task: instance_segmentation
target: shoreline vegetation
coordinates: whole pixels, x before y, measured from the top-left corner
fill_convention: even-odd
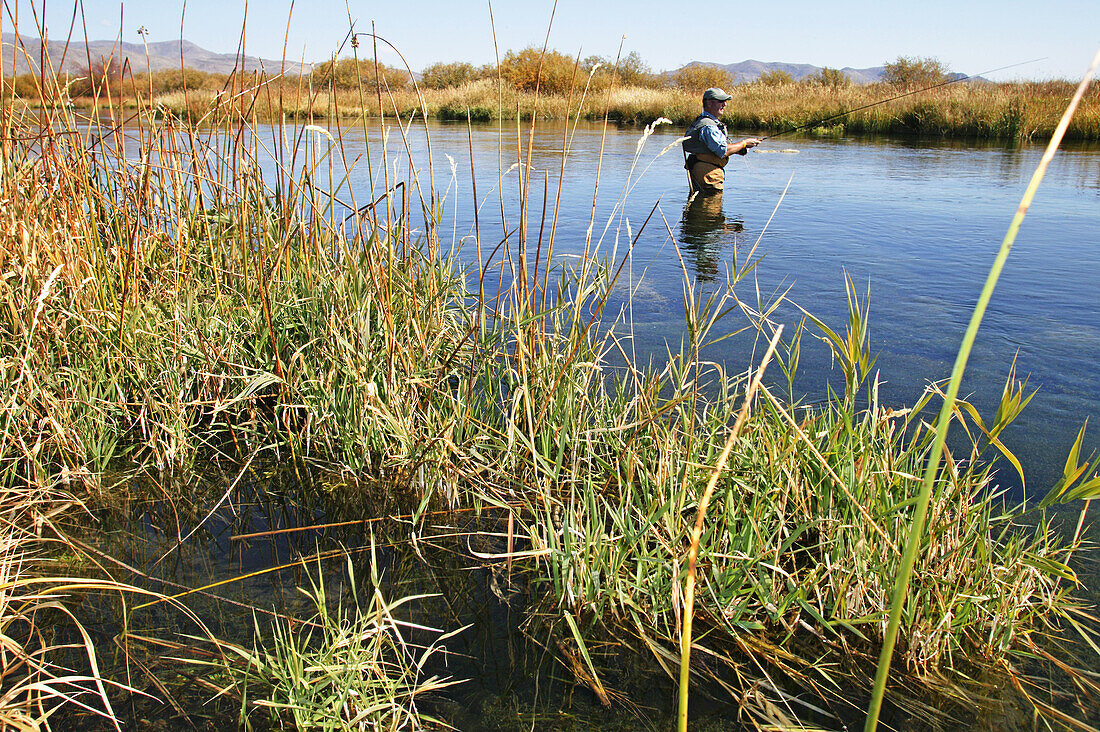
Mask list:
[[[348,59],[320,64],[305,76],[247,73],[227,75],[190,70],[139,72],[105,59],[82,73],[62,74],[45,84],[32,73],[2,79],[0,98],[13,109],[28,113],[39,101],[70,108],[98,121],[145,110],[199,122],[216,118],[226,105],[261,122],[298,121],[309,123],[386,116],[486,123],[497,120],[559,120],[573,117],[643,127],[662,117],[683,128],[699,113],[700,89],[721,86],[733,95],[723,119],[732,129],[776,134],[803,128],[810,135],[881,134],[1032,141],[1049,138],[1076,85],[1067,81],[1017,82],[957,81],[936,60],[901,58],[887,65],[883,82],[855,85],[833,68],[798,82],[784,72],[771,72],[754,81],[738,84],[720,67],[690,66],[670,75],[652,74],[633,53],[617,65],[604,59],[572,59],[550,50],[544,58],[532,49],[507,53],[498,69],[461,63],[435,64],[424,71],[417,83],[407,71],[368,61]],[[1064,135],[1066,140],[1100,141],[1100,85],[1094,84]],[[865,109],[860,108],[910,92],[916,93]]]
[[[201,668],[212,693],[239,700],[242,726],[441,728],[420,710],[453,681],[425,674],[423,659],[463,629],[434,616],[430,647],[416,650],[404,638],[421,597],[383,596],[376,565],[347,567],[347,576],[372,577],[333,598],[311,579],[309,616],[257,620],[250,638],[213,638],[183,596],[151,598],[143,574],[64,539],[80,504],[105,506],[144,476],[174,513],[202,465],[220,465],[229,475],[223,500],[232,501],[238,480],[266,462],[340,478],[328,499],[370,510],[372,491],[411,495],[413,511],[400,525],[409,555],[422,561],[451,526],[425,517],[462,509],[485,518],[457,554],[467,566],[512,579],[523,595],[524,632],[561,663],[559,672],[603,705],[633,708],[604,661],[616,653],[643,659],[652,674],[677,679],[682,645],[693,651],[680,690],[705,684],[723,694],[746,727],[768,729],[860,723],[920,485],[934,439],[933,413],[945,395],[938,380],[914,406],[881,405],[865,319],[869,300],[848,280],[849,318],[841,328],[807,317],[786,330],[773,318],[783,298],[761,302],[752,285],[758,250],[737,251],[725,285],[703,291],[683,267],[684,332],[662,365],[631,362],[629,306],[620,281],[633,239],[619,237],[622,207],[596,214],[581,258],[555,258],[556,212],[526,205],[554,183],[533,175],[522,150],[495,171],[468,171],[481,191],[506,178],[520,205],[513,218],[499,186],[501,220],[484,219],[460,242],[441,224],[448,202],[430,167],[394,181],[378,149],[365,152],[376,185],[367,192],[328,180],[328,156],[342,154],[340,137],[301,125],[315,118],[270,83],[254,94],[233,85],[214,105],[190,89],[183,119],[139,93],[126,127],[75,125],[61,84],[41,94],[41,117],[5,105],[0,123],[0,348],[2,531],[6,641],[0,712],[7,724],[47,723],[56,706],[80,703],[114,721],[144,689],[161,701],[165,715],[187,713],[143,662],[166,649]],[[993,470],[1019,464],[997,439],[1031,397],[1008,364],[1004,392],[992,416],[961,402],[948,414],[967,443],[936,470],[886,703],[894,727],[980,722],[1000,712],[1039,724],[1087,727],[1100,686],[1088,668],[1096,660],[1097,621],[1079,597],[1082,535],[1058,533],[1046,508],[1100,495],[1099,467],[1072,451],[1061,481],[1041,501],[1008,506],[993,489]],[[63,558],[120,599],[116,633],[97,648],[80,623],[82,587],[61,570]],[[828,347],[844,379],[822,402],[806,405],[793,389],[802,348]],[[258,123],[293,119],[297,144],[274,150],[274,174],[261,171]],[[543,96],[505,97],[496,83],[473,82],[493,110],[551,108]],[[708,361],[708,345],[731,336],[758,344],[747,364]],[[398,113],[415,102],[365,85],[357,74],[359,108],[370,95]],[[84,672],[68,678],[65,640],[76,637]],[[425,133],[388,118],[373,120],[393,136]],[[654,156],[641,131],[632,176]],[[168,612],[180,615],[180,634],[160,639]],[[578,120],[579,89],[559,119]],[[116,658],[117,679],[96,661],[97,653]],[[562,125],[561,160],[569,155],[569,122]],[[349,97],[324,99],[335,115]],[[375,546],[364,530],[358,551]]]

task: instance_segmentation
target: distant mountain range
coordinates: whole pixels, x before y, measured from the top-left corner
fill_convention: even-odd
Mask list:
[[[684,66],[703,65],[717,67],[728,71],[736,83],[751,82],[768,72],[781,71],[788,73],[797,81],[810,77],[821,72],[823,67],[806,64],[797,64],[778,62],[763,62],[749,59],[738,63],[724,64],[694,61]],[[845,67],[839,70],[850,78],[853,83],[859,84],[876,82],[882,79],[885,67],[879,66],[860,69]]]
[[[246,56],[242,59],[233,53],[214,53],[187,40],[149,43],[147,48],[142,44],[106,41],[74,42],[66,49],[63,41],[48,41],[49,58],[56,65],[64,58],[60,71],[79,73],[87,68],[89,55],[94,63],[103,58],[129,59],[134,72],[144,71],[147,67],[153,70],[179,69],[181,65],[198,71],[226,74],[237,68],[249,71],[263,69],[269,73],[277,73],[283,66],[282,61]],[[820,73],[822,67],[812,65],[748,60],[737,63],[723,64],[695,61],[684,66],[703,65],[717,67],[728,71],[736,83],[751,82],[768,72],[781,71],[788,73],[797,81]],[[40,42],[38,38],[5,33],[2,37],[3,51],[3,75],[12,75],[13,58],[16,75],[38,70],[40,56]],[[859,69],[848,67],[839,70],[857,84],[872,83],[882,79],[885,66]],[[284,65],[288,73],[309,72],[313,64],[289,61]],[[964,74],[953,74],[954,78],[965,78]]]
[[[209,51],[187,41],[162,41],[148,44],[148,62],[145,44],[111,41],[71,42],[66,50],[64,41],[49,40],[47,44],[49,58],[57,71],[79,73],[87,69],[89,55],[94,63],[103,58],[128,59],[133,71],[179,69],[182,63],[184,67],[206,72],[226,74],[238,69],[253,71],[262,68],[270,74],[279,72],[283,66],[281,61],[248,56],[241,59],[236,53],[220,54]],[[16,74],[37,72],[41,55],[41,43],[38,37],[17,36],[12,33],[4,33],[0,39],[3,46],[3,75],[12,75],[13,58]],[[285,67],[288,73],[308,72],[313,65],[288,60]]]
[[[788,73],[798,82],[821,72],[823,67],[806,64],[795,64],[779,62],[763,62],[749,59],[738,63],[722,64],[694,61],[680,68],[700,65],[717,67],[729,72],[736,84],[754,81],[767,72],[781,71]],[[882,80],[885,70],[885,66],[858,69],[850,67],[838,69],[856,84],[874,83]],[[967,78],[967,74],[957,73],[950,73],[947,78],[954,80]],[[980,76],[975,80],[981,80]]]

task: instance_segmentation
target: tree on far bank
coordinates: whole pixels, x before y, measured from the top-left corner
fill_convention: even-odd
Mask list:
[[[518,52],[509,50],[500,63],[500,72],[503,79],[517,89],[523,91],[535,91],[536,87],[543,93],[552,94],[564,94],[568,92],[573,81],[577,62],[572,58],[554,50],[547,50],[544,55],[539,48],[529,47]]]
[[[774,69],[763,73],[758,77],[757,81],[764,86],[774,87],[795,84],[795,79],[789,72],[779,69]]]
[[[632,51],[626,55],[620,58],[617,63],[612,59],[596,55],[590,55],[582,60],[580,68],[585,74],[589,74],[596,69],[593,79],[596,88],[607,86],[614,74],[616,85],[620,87],[632,86],[653,88],[667,86],[666,82],[663,76],[655,74],[636,51]]]
[[[924,58],[901,56],[892,62],[885,64],[883,78],[884,82],[900,89],[921,88],[932,86],[948,81],[950,71],[944,64],[934,58]]]
[[[371,90],[376,89],[376,83],[380,82],[383,89],[397,90],[406,88],[409,82],[408,72],[380,63],[376,65],[373,60],[346,58],[339,60],[329,60],[315,65],[310,74],[310,79],[315,87],[333,89],[356,89],[360,87]]]
[[[830,89],[834,91],[851,86],[851,80],[848,76],[838,69],[828,67],[824,67],[818,73],[806,78],[805,82],[814,86],[818,86]]]
[[[72,84],[69,91],[72,97],[87,96],[96,96],[116,93],[120,90],[123,74],[123,64],[114,56],[103,56],[93,59],[90,66],[82,70],[80,79]]]
[[[653,75],[650,68],[642,59],[636,51],[632,51],[624,57],[620,58],[617,64],[611,64],[618,76],[618,84],[622,86],[651,86]]]
[[[695,63],[678,69],[672,76],[672,86],[686,91],[702,93],[705,89],[713,87],[728,89],[734,85],[734,79],[728,71],[720,67]]]
[[[427,67],[423,70],[420,83],[424,88],[439,89],[458,86],[479,79],[482,75],[481,70],[469,63],[463,62],[446,63],[438,62]]]

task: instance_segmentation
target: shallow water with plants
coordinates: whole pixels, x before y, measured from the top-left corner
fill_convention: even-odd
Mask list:
[[[565,262],[584,254],[594,200],[600,214],[592,237],[624,252],[657,203],[657,212],[631,246],[627,267],[610,302],[630,307],[632,357],[662,359],[683,334],[683,263],[702,291],[721,288],[739,253],[756,245],[764,260],[754,273],[763,298],[790,297],[774,312],[778,321],[795,326],[803,308],[829,321],[846,318],[845,276],[870,293],[869,342],[883,376],[883,400],[904,406],[918,399],[928,381],[945,377],[989,262],[1042,151],[1042,144],[875,137],[820,138],[800,136],[778,139],[730,163],[725,199],[687,204],[687,184],[676,149],[654,158],[681,130],[657,125],[643,158],[636,155],[640,131],[582,122],[570,127],[568,160],[562,170],[562,121],[536,123],[534,129],[415,121],[406,139],[385,135],[395,182],[408,175],[410,161],[423,178],[433,173],[438,187],[440,228],[466,268],[476,262],[473,203],[476,191],[485,229],[481,236],[498,244],[508,226],[517,227],[521,206],[515,152],[530,145],[533,191],[528,202],[532,247],[555,226],[554,257]],[[1100,144],[1068,143],[1060,152],[1021,233],[979,339],[966,386],[979,404],[992,405],[1011,362],[1038,393],[1004,439],[1023,453],[1027,473],[1040,487],[1054,482],[1082,421],[1100,411],[1094,364],[1100,361],[1100,251],[1096,246],[1100,215]],[[326,127],[334,141],[316,132],[296,137],[324,180],[361,193],[384,182],[385,172],[364,162],[369,145],[379,154],[384,142],[376,127]],[[820,374],[832,370],[828,348],[806,348],[804,396],[821,397]],[[256,163],[272,178],[275,168],[271,151],[287,141],[273,126],[258,125]],[[729,364],[743,360],[748,349],[736,338],[713,345],[707,355]],[[486,247],[483,257],[495,274],[487,289],[509,285],[511,263],[502,275],[496,270],[508,253]],[[1084,440],[1087,448],[1100,449],[1100,438],[1090,431]],[[1001,476],[1022,497],[1018,478]],[[682,263],[671,246],[674,239],[683,253]],[[140,155],[132,140],[128,155]]]
[[[50,124],[5,116],[0,376],[6,397],[0,456],[9,594],[0,607],[12,646],[5,720],[144,727],[565,729],[667,727],[689,698],[695,728],[840,728],[861,723],[909,528],[923,508],[919,493],[951,352],[1037,149],[802,138],[734,162],[724,202],[686,201],[675,132],[622,132],[581,124],[504,128],[368,121],[366,128],[271,127],[228,107],[201,128],[159,113],[89,127],[59,108]],[[1006,273],[1008,298],[991,309],[942,466],[929,470],[930,508],[903,617],[882,725],[898,729],[1095,724],[1097,623],[1086,584],[1089,501],[1100,494],[1093,434],[1079,427],[1096,402],[1089,367],[1097,351],[1088,236],[1095,230],[1096,150],[1076,148],[1061,155],[1016,247],[1023,269]]]
[[[507,552],[507,513],[499,511],[429,511],[414,522],[415,506],[387,491],[329,482],[318,472],[304,478],[284,466],[258,466],[245,476],[212,475],[192,480],[172,501],[164,501],[162,487],[148,481],[130,481],[119,501],[96,512],[94,523],[73,527],[74,539],[91,560],[106,563],[116,579],[184,600],[212,636],[249,648],[267,643],[280,619],[306,620],[316,615],[318,587],[326,594],[328,610],[366,605],[375,586],[387,597],[418,597],[400,612],[407,644],[423,649],[438,641],[438,628],[461,629],[425,661],[421,674],[454,683],[423,695],[417,710],[422,722],[436,717],[461,730],[510,730],[669,729],[675,720],[674,683],[642,650],[612,635],[587,641],[601,680],[616,700],[608,706],[575,668],[566,639],[544,617],[546,588],[538,573],[483,558]],[[226,729],[239,723],[240,703],[217,698],[216,687],[229,681],[228,675],[206,668],[219,644],[195,636],[196,626],[165,606],[132,613],[129,634],[120,634],[118,608],[111,594],[85,603],[85,628],[102,648],[116,644],[116,652],[101,659],[104,674],[131,677],[133,686],[146,694],[118,704],[116,710],[125,728]],[[982,681],[981,708],[967,709],[967,698],[942,678],[943,689],[914,687],[901,693],[909,698],[888,709],[882,726],[888,729],[935,729],[956,719],[975,728],[1031,729],[1034,713],[1000,681]],[[852,688],[801,706],[790,702],[801,722],[829,730],[859,724],[867,690]],[[753,728],[719,679],[698,684],[692,729]],[[91,711],[66,709],[56,718],[65,728],[112,729],[111,723]],[[789,652],[819,652],[812,637],[787,636]],[[1056,512],[1053,522],[1072,534],[1076,512]],[[1080,575],[1087,587],[1095,587],[1096,565],[1091,560]],[[864,650],[852,647],[847,664],[871,663]],[[372,508],[350,511],[347,490]],[[233,499],[216,506],[230,481],[237,481]],[[253,728],[268,729],[274,721],[253,714]],[[1091,526],[1085,540],[1097,540]]]
[[[563,259],[583,255],[594,192],[601,213],[594,234],[623,251],[658,202],[658,213],[637,238],[614,304],[630,303],[633,353],[642,359],[667,357],[665,343],[678,343],[684,330],[682,272],[666,222],[680,248],[688,273],[703,291],[722,288],[738,256],[756,244],[763,260],[754,273],[764,299],[785,291],[792,302],[833,323],[846,318],[845,275],[869,293],[869,344],[883,377],[883,400],[901,405],[915,402],[929,380],[945,378],[983,277],[1041,153],[1043,145],[890,138],[782,137],[728,164],[725,200],[686,205],[687,183],[678,148],[655,160],[651,157],[679,136],[681,130],[659,125],[647,144],[650,155],[635,160],[639,131],[581,123],[572,135],[558,212],[554,212],[563,123],[540,123],[529,140],[526,126],[517,142],[515,128],[504,130],[504,156],[531,143],[534,186],[529,217],[546,231],[556,222],[555,255]],[[1019,374],[1040,390],[1005,439],[1020,450],[1037,487],[1048,485],[1061,473],[1063,459],[1084,419],[1100,412],[1095,365],[1100,359],[1100,248],[1100,145],[1075,143],[1060,151],[1020,234],[978,342],[965,387],[981,405],[992,405],[1014,357]],[[440,225],[462,243],[463,261],[472,261],[473,203],[469,172],[471,144],[483,219],[499,212],[481,234],[496,243],[502,235],[497,186],[498,126],[474,126],[471,141],[465,125],[428,124],[436,175],[449,197]],[[830,372],[829,349],[806,347],[804,394],[821,397],[821,374]],[[722,362],[741,363],[749,350],[733,338],[713,346],[707,355]],[[362,130],[351,127],[342,131],[343,157],[352,160],[365,153]],[[517,171],[502,179],[508,220],[518,224]],[[427,173],[425,139],[418,124],[409,142],[417,168]],[[802,311],[785,302],[774,315],[791,327]],[[368,176],[360,165],[349,176],[349,185],[366,186]],[[1086,446],[1100,448],[1100,438],[1090,431]],[[373,133],[370,141],[378,151],[382,141]],[[394,165],[407,169],[403,155]]]

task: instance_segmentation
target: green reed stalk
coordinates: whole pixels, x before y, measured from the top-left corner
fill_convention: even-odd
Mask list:
[[[1100,61],[1099,50],[1066,109],[1024,194],[992,266],[959,349],[937,422],[936,432],[923,476],[923,480],[908,538],[892,596],[889,619],[879,660],[865,727],[866,732],[873,732],[877,727],[902,611],[907,600],[909,584],[922,537],[925,519],[962,377],[979,327],[995,287],[1026,213],[1053,157]]]
[[[688,703],[690,683],[690,661],[695,593],[695,582],[698,554],[708,505],[734,445],[741,431],[762,378],[784,329],[780,325],[773,336],[752,382],[746,392],[743,404],[699,502],[695,524],[692,533],[692,539],[687,558],[688,565],[684,592],[685,596],[681,643],[678,720],[677,729],[681,732],[687,731]]]

